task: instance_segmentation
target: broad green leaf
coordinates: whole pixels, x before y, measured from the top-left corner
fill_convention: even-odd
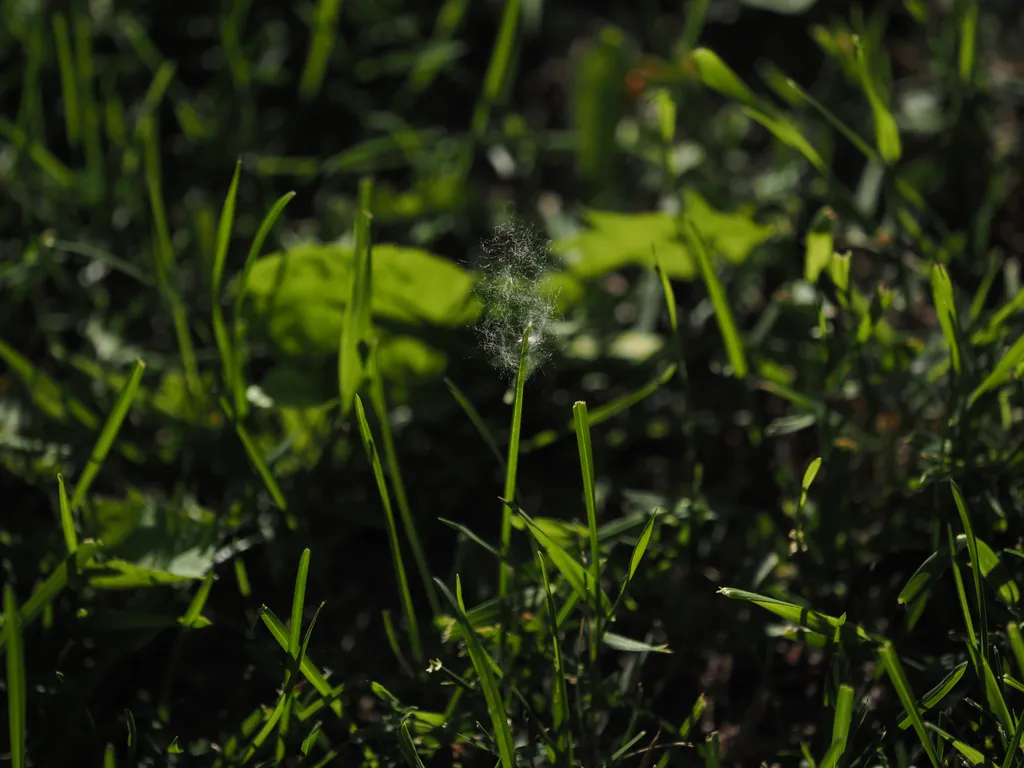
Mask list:
[[[754,219],[754,208],[744,207],[732,212],[725,212],[714,209],[695,191],[687,189],[683,193],[683,219],[666,213],[621,213],[588,209],[584,216],[587,227],[575,234],[552,242],[552,251],[560,255],[568,272],[580,279],[590,279],[631,266],[653,266],[652,247],[659,265],[668,278],[693,279],[699,272],[696,259],[682,235],[682,224],[689,221],[697,224],[709,246],[731,263],[739,263],[745,260],[752,250],[774,234],[774,227],[757,223]]]
[[[252,266],[246,284],[249,301],[246,305],[246,312],[258,333],[269,341],[278,352],[292,357],[334,358],[352,285],[354,260],[352,247],[337,245],[307,245],[259,258]],[[473,294],[475,276],[443,258],[417,249],[388,244],[375,244],[373,248],[371,309],[375,319],[392,323],[455,328],[473,323],[481,307]]]

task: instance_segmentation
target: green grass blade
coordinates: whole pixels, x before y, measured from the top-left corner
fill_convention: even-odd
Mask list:
[[[408,633],[413,659],[420,665],[424,659],[420,635],[408,582],[396,524],[385,477],[373,436],[367,421],[361,398],[356,394],[355,399],[356,413],[364,449],[372,466],[385,514],[393,565],[405,617],[408,627]]]
[[[723,60],[714,52],[706,48],[701,47],[693,50],[691,57],[701,80],[705,85],[745,106],[769,115],[775,111],[771,106],[756,96],[753,92]]]
[[[287,512],[288,508],[286,500],[271,471],[245,427],[235,418],[234,423],[236,432],[251,462],[263,481],[265,487],[275,503],[283,512]],[[222,405],[230,415],[230,407],[224,399]]]
[[[338,696],[342,689],[340,685],[336,688],[331,687],[316,666],[308,656],[303,655],[299,664],[299,670],[305,678],[322,697],[327,700],[332,711],[341,719],[343,713],[341,703]],[[267,606],[262,606],[260,610],[260,616],[266,626],[282,649],[287,652],[289,648],[289,631]]]
[[[479,638],[468,619],[462,597],[461,580],[456,576],[456,593],[455,597],[441,580],[435,580],[442,593],[449,601],[463,630],[463,637],[473,666],[479,679],[484,695],[494,731],[494,740],[497,745],[502,768],[515,768],[516,763],[514,743],[504,702],[492,669],[494,663],[481,644]]]
[[[632,552],[628,571],[621,585],[619,593],[609,613],[609,621],[611,621],[619,604],[624,596],[643,558],[653,534],[660,510],[656,509],[649,519],[636,543]]]
[[[550,623],[550,637],[552,644],[554,661],[551,706],[553,727],[555,731],[558,765],[568,768],[573,765],[572,742],[570,730],[570,709],[565,671],[562,657],[557,614],[543,553],[538,549],[536,555],[544,586],[545,602]]]
[[[63,479],[62,475],[58,473],[57,478],[61,527],[65,541],[67,552],[69,556],[74,556],[79,546],[77,534],[73,515]]]
[[[670,328],[673,334],[678,333],[678,310],[673,289],[668,276],[655,253],[654,260],[654,270],[660,284],[669,320]]]
[[[3,598],[4,602],[6,662],[6,680],[11,768],[23,768],[27,765],[26,744],[26,734],[27,696],[23,649],[22,622],[12,585],[6,583],[4,589]]]
[[[356,218],[355,231],[355,269],[351,294],[348,298],[343,325],[339,342],[338,381],[342,415],[347,416],[351,410],[352,403],[363,383],[365,372],[363,353],[370,341],[370,305],[372,293],[371,277],[372,273],[372,251],[370,229],[370,222],[373,185],[371,179],[363,179],[360,185],[359,211]]]
[[[278,738],[276,748],[276,757],[279,762],[285,759],[285,744],[290,725],[295,678],[295,674],[301,662],[300,652],[302,636],[302,620],[304,608],[310,558],[310,548],[305,548],[301,554],[293,590],[293,597],[287,649],[288,663],[285,672],[283,688],[283,706],[278,725]]]
[[[875,123],[876,145],[881,157],[886,164],[892,165],[898,162],[902,153],[900,134],[895,118],[886,105],[881,94],[880,83],[876,82],[868,62],[869,57],[863,39],[855,38],[856,61],[858,66],[862,87],[871,107]]]
[[[686,234],[699,265],[716,317],[730,363],[736,376],[741,379],[747,376],[748,366],[742,342],[724,290],[714,270],[702,236],[694,224],[686,221]]]
[[[601,604],[600,567],[595,485],[594,466],[589,421],[585,402],[577,401],[573,407],[585,502],[590,549],[589,577],[591,592],[591,603],[595,624],[591,649],[592,654],[591,661],[596,661],[597,651],[597,639],[601,637],[601,618],[602,608]]]
[[[509,590],[509,572],[506,564],[510,553],[512,522],[512,509],[511,504],[515,496],[520,448],[521,424],[525,384],[528,372],[528,363],[529,341],[532,331],[532,324],[528,324],[523,333],[519,363],[516,377],[509,445],[505,465],[506,472],[503,498],[507,501],[502,508],[500,548],[501,558],[499,565],[499,579],[498,598],[503,601],[507,598]]]
[[[299,90],[300,97],[304,100],[310,100],[317,96],[321,90],[331,53],[334,47],[338,26],[337,22],[342,6],[342,0],[318,0],[311,24],[311,40],[300,79]]]
[[[55,13],[52,20],[61,84],[61,99],[65,120],[65,133],[70,147],[77,147],[80,141],[81,133],[79,109],[78,87],[76,79],[76,68],[68,21],[63,13]]]
[[[956,685],[963,676],[969,663],[965,661],[955,667],[935,686],[925,694],[917,704],[918,711],[922,713],[934,708]],[[909,716],[904,716],[900,721],[898,726],[902,731],[910,727],[913,719]]]
[[[418,534],[402,476],[387,406],[383,379],[380,372],[377,345],[373,344],[371,349],[370,374],[370,397],[372,406],[380,426],[385,456],[402,524],[433,616],[440,615],[441,610],[425,553]]]
[[[66,391],[52,378],[39,369],[31,360],[0,339],[0,357],[14,374],[23,382],[33,403],[41,410],[55,420],[63,421],[70,415],[87,429],[95,429],[99,424],[99,417],[71,393]]]
[[[594,590],[591,581],[582,565],[567,551],[544,531],[534,520],[521,509],[516,509],[517,514],[528,524],[531,533],[543,549],[549,559],[576,594],[578,598],[591,605],[594,597]],[[610,606],[606,596],[601,593],[601,611],[607,611]]]
[[[830,207],[826,206],[818,210],[813,218],[805,238],[805,260],[804,279],[815,284],[820,274],[830,263],[834,250],[834,233],[836,221],[836,215]]]
[[[1015,757],[1019,759],[1021,741],[1024,736],[1024,717],[1021,717],[1018,721],[1017,725],[1009,744],[1003,761],[1000,768],[1011,768],[1015,764],[1014,759]]]
[[[854,690],[851,686],[843,684],[839,689],[835,706],[831,744],[828,754],[819,764],[819,768],[835,768],[839,763],[842,756],[845,752],[850,733],[850,727],[853,714]]]
[[[933,768],[940,768],[941,764],[935,746],[915,705],[915,699],[895,650],[891,642],[885,641],[878,650],[879,657],[885,670],[893,684],[899,698],[910,718]]]
[[[975,537],[969,513],[959,488],[956,483],[951,481],[951,488],[955,503],[958,510],[966,539],[968,551],[971,559],[971,571],[975,589],[975,598],[979,624],[980,636],[980,652],[983,658],[988,658],[987,627],[987,614],[983,591],[981,567],[978,544]]]
[[[116,768],[116,751],[114,745],[110,743],[108,743],[105,748],[103,764],[105,768]]]
[[[70,501],[70,507],[73,512],[83,500],[112,446],[136,394],[146,366],[142,360],[136,360],[131,374],[121,391],[113,409],[104,424],[96,443],[76,485]]]
[[[22,127],[13,123],[6,119],[0,117],[0,134],[9,141],[21,152],[25,152],[32,161],[54,182],[65,189],[72,187],[75,181],[75,174],[42,144],[35,140],[30,138]]]
[[[232,311],[233,330],[232,335],[235,358],[233,365],[235,387],[234,392],[234,410],[238,420],[245,416],[248,404],[245,395],[244,377],[243,373],[244,361],[242,345],[243,337],[242,307],[245,298],[247,281],[253,265],[259,256],[266,238],[284,209],[296,194],[293,190],[281,196],[275,203],[264,218],[253,240],[239,279],[236,285]]]
[[[479,140],[488,127],[492,108],[499,102],[511,73],[511,64],[520,14],[520,0],[506,0],[497,37],[485,77],[483,89],[472,118],[471,133],[474,139]]]
[[[426,768],[419,755],[408,727],[407,720],[402,720],[399,730],[399,745],[403,758],[410,768]]]
[[[795,624],[827,637],[832,637],[836,631],[842,628],[846,625],[845,613],[842,617],[835,617],[788,602],[742,590],[733,588],[724,587],[719,589],[718,593],[733,599],[739,599],[751,602]],[[855,631],[862,639],[870,639],[862,629],[856,626]]]
[[[1024,677],[1024,637],[1021,632],[1019,625],[1015,622],[1011,622],[1007,627],[1007,635],[1018,671],[1023,679]]]
[[[222,360],[223,380],[225,387],[234,392],[233,355],[231,341],[228,335],[223,313],[222,300],[222,280],[235,217],[236,202],[241,169],[240,159],[236,164],[234,173],[222,209],[217,229],[216,249],[214,255],[211,278],[212,318],[215,340]]]
[[[216,574],[211,570],[206,576],[189,605],[184,615],[177,620],[185,628],[200,628],[210,625],[209,620],[202,616],[202,611],[209,597]]]
[[[962,84],[969,84],[972,80],[976,56],[976,39],[980,8],[980,0],[969,0],[960,21],[959,36],[959,44],[958,73]]]
[[[1010,380],[1018,366],[1024,361],[1024,335],[1021,335],[1001,358],[992,371],[971,394],[968,400],[968,407],[972,406],[983,394],[1000,386]]]
[[[952,285],[948,272],[942,264],[934,263],[931,269],[931,282],[933,297],[941,330],[950,352],[953,369],[957,374],[961,374],[961,356],[957,336],[958,321]]]

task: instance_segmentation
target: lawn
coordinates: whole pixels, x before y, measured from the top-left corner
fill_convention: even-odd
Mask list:
[[[558,768],[797,765],[819,768],[1024,765],[1024,527],[1024,338],[1024,144],[1024,11],[1012,0],[733,0],[578,4],[539,0],[319,0],[307,3],[2,2],[0,13],[0,431],[0,760],[13,766],[554,766]]]

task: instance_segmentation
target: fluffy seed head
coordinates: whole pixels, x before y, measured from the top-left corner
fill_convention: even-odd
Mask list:
[[[489,239],[483,242],[482,277],[476,289],[484,305],[484,314],[479,329],[482,345],[496,367],[514,377],[519,367],[523,335],[527,326],[531,327],[526,359],[526,375],[533,374],[550,356],[551,326],[557,320],[553,295],[542,293],[540,286],[547,258],[547,242],[528,225],[514,218],[497,226]]]

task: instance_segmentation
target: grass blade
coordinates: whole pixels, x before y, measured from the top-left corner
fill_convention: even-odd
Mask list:
[[[4,589],[3,598],[4,602],[6,662],[7,680],[6,679],[11,763],[12,768],[23,768],[27,765],[26,744],[26,733],[27,695],[23,649],[22,622],[11,583],[6,583]]]
[[[496,440],[477,410],[462,391],[450,378],[444,377],[443,381],[456,401],[465,413],[483,440],[485,444],[495,457],[500,467],[504,470],[505,460],[502,456]],[[524,444],[521,450],[526,451],[526,445]]]
[[[660,511],[656,509],[649,519],[635,545],[631,556],[629,568],[620,588],[620,591],[609,613],[609,621],[611,621],[614,614],[641,562],[651,539]]]
[[[591,661],[595,663],[597,656],[597,642],[601,635],[601,598],[599,548],[597,526],[594,468],[589,421],[585,402],[579,401],[574,404],[573,408],[583,484],[590,548],[589,578],[591,591],[591,603],[595,625],[593,629],[591,648]]]
[[[925,694],[917,704],[918,711],[922,713],[934,708],[958,683],[967,669],[968,662],[964,661],[955,667],[935,686]],[[904,715],[899,724],[899,729],[904,730],[912,725],[912,718]]]
[[[311,39],[302,73],[300,78],[299,93],[303,100],[311,100],[320,92],[332,50],[334,46],[338,19],[342,6],[342,0],[318,0],[311,24]]]
[[[106,421],[102,429],[88,461],[76,485],[70,501],[70,508],[73,512],[82,501],[104,461],[131,406],[146,366],[142,360],[136,360],[131,374],[121,391],[113,409]]]
[[[911,720],[915,730],[924,747],[927,756],[933,768],[940,768],[941,764],[933,742],[915,705],[915,699],[892,643],[887,640],[878,650],[879,656],[885,670],[893,684],[900,699]]]
[[[931,282],[934,302],[941,330],[950,352],[953,369],[957,374],[961,374],[961,358],[957,335],[958,322],[951,281],[947,270],[942,264],[934,263],[931,269]]]
[[[310,558],[310,548],[305,548],[301,554],[293,590],[293,598],[288,637],[288,662],[285,672],[283,688],[283,706],[278,725],[278,737],[276,749],[276,758],[279,762],[284,760],[286,739],[290,724],[290,718],[293,700],[295,678],[301,659],[300,653],[302,634],[302,621]]]
[[[886,105],[881,94],[880,83],[876,83],[868,62],[868,56],[863,39],[855,38],[856,61],[858,66],[862,87],[871,107],[875,122],[876,143],[880,156],[886,164],[892,165],[899,161],[902,151],[899,129],[894,117]]]
[[[380,372],[377,346],[374,342],[371,347],[370,362],[370,400],[381,430],[384,452],[402,524],[434,618],[440,614],[441,610],[424,550],[417,531],[403,480],[388,412],[383,379]]]
[[[692,222],[686,221],[686,235],[691,244],[693,252],[696,256],[716,317],[730,363],[736,376],[741,379],[747,375],[748,366],[742,342],[724,290],[712,266],[708,252],[700,232]]]
[[[233,391],[234,374],[233,367],[234,357],[223,314],[221,289],[224,269],[234,223],[237,196],[241,167],[241,160],[237,160],[234,172],[222,209],[217,229],[216,249],[214,255],[211,278],[212,318],[215,339],[222,361],[223,381],[226,388]]]
[[[520,443],[522,413],[525,384],[528,372],[528,362],[529,342],[532,330],[532,324],[528,324],[523,333],[513,401],[513,411],[507,456],[505,464],[506,472],[503,498],[506,500],[502,509],[500,552],[498,598],[503,601],[507,598],[509,587],[509,574],[507,566],[511,543],[512,517],[512,503],[515,495]],[[504,621],[501,635],[504,635]]]
[[[412,599],[408,584],[404,562],[389,493],[377,449],[365,413],[361,398],[356,394],[355,399],[356,412],[361,436],[366,454],[371,463],[384,509],[394,570],[408,628],[409,639],[413,658],[420,665],[424,658],[420,636]]]
[[[461,580],[456,576],[456,595],[454,596],[441,580],[434,579],[441,591],[451,604],[457,619],[463,630],[463,637],[473,666],[479,679],[484,695],[494,731],[494,739],[497,745],[502,768],[515,768],[516,762],[514,744],[505,706],[492,669],[494,663],[483,647],[466,614],[462,596]]]
[[[571,734],[569,730],[570,722],[570,711],[567,685],[561,651],[556,610],[543,553],[539,549],[536,554],[542,577],[545,594],[545,601],[550,622],[550,637],[552,642],[554,663],[551,706],[553,727],[556,734],[556,745],[559,764],[565,768],[573,765]]]
[[[351,294],[348,298],[340,340],[338,368],[338,380],[342,416],[348,416],[357,392],[362,387],[365,371],[363,353],[370,340],[370,304],[372,293],[371,277],[372,271],[372,250],[370,238],[370,210],[372,199],[372,181],[364,178],[360,185],[359,209],[355,226],[355,268]]]
[[[845,752],[850,732],[850,726],[853,714],[854,690],[850,685],[840,685],[836,701],[833,722],[833,729],[830,749],[819,765],[819,768],[835,768],[839,763],[842,756]]]
[[[215,578],[215,572],[211,570],[206,576],[189,605],[185,614],[177,620],[183,626],[189,628],[201,628],[207,626],[212,622],[202,616],[202,611],[206,604]]]
[[[329,706],[338,718],[342,718],[342,708],[340,700],[337,698],[343,687],[332,688],[315,665],[308,656],[303,655],[299,663],[299,670],[305,678],[322,697],[329,702]],[[264,623],[283,650],[288,651],[290,642],[289,631],[267,606],[262,606],[260,610],[260,616]]]
[[[62,475],[58,473],[57,478],[61,527],[64,537],[68,555],[74,556],[79,546],[74,519]]]
[[[998,362],[993,370],[971,394],[968,400],[968,407],[972,406],[985,393],[1000,386],[1008,381],[1014,373],[1016,369],[1024,360],[1024,334],[1014,342],[1014,343]]]

